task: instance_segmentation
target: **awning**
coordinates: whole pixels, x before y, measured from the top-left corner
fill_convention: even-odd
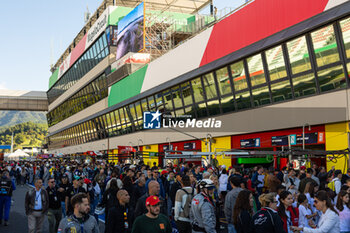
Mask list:
[[[210,3],[210,0],[146,0],[145,3],[146,9],[152,10],[167,11],[177,12],[184,13],[192,14],[197,12],[203,8]],[[115,4],[118,6],[122,6],[134,8],[138,5],[144,1],[142,0],[116,0]]]

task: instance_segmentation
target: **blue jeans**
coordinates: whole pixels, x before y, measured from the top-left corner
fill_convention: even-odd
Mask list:
[[[3,220],[7,221],[9,220],[9,216],[11,204],[11,197],[9,196],[0,196],[0,220],[5,219]]]
[[[66,213],[65,202],[62,202],[61,200],[61,206],[63,218],[66,217]]]
[[[233,224],[228,224],[228,233],[237,233]]]

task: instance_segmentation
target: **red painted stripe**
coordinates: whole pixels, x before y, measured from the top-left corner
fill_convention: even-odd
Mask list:
[[[73,65],[76,60],[83,54],[85,50],[85,47],[87,35],[86,33],[85,35],[79,42],[76,46],[71,53],[70,65],[69,66]]]
[[[214,26],[204,54],[200,66],[202,66],[231,53],[247,46],[269,36],[309,18],[323,12],[329,0],[260,0],[256,0],[227,18],[218,23]]]

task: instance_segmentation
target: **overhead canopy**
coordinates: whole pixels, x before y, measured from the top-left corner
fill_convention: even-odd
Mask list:
[[[17,159],[25,157],[29,157],[29,155],[22,150],[20,149],[17,150],[13,153],[8,155],[7,158],[8,159],[13,160],[11,159],[16,160],[17,160]]]
[[[207,5],[208,5],[211,0],[146,0],[145,3],[146,8],[151,10],[170,11],[176,12],[187,13],[192,14],[197,12],[203,8]],[[139,4],[143,2],[143,0],[116,0],[115,3],[118,6],[122,6],[134,8],[135,7]]]

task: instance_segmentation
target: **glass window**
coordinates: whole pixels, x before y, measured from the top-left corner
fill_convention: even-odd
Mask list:
[[[137,125],[137,118],[134,106],[135,105],[131,104],[129,105],[129,109],[131,116],[129,116],[133,119],[129,119],[136,125]]]
[[[121,108],[119,110],[120,117],[120,121],[122,125],[126,123],[124,114],[124,110],[125,109]]]
[[[239,61],[231,65],[231,72],[233,80],[234,86],[234,90],[237,92],[248,88],[245,72],[243,61]]]
[[[191,81],[193,91],[194,95],[194,98],[195,102],[200,102],[204,101],[204,94],[202,86],[201,79],[200,77],[197,78]]]
[[[147,99],[142,99],[141,102],[143,112],[147,112],[150,110],[148,108]]]
[[[310,63],[308,50],[305,36],[303,36],[288,42],[287,41],[287,46],[292,72],[294,74],[295,74],[312,69],[311,68],[311,64]]]
[[[196,103],[195,109],[196,107],[197,117],[199,118],[208,116],[207,115],[207,109],[205,101],[204,103],[199,103],[201,104]]]
[[[250,108],[251,106],[250,93],[247,89],[247,91],[245,91],[238,93],[235,94],[235,98],[237,106],[237,109],[243,109]]]
[[[121,108],[123,109],[125,114],[124,113],[125,117],[125,121],[126,123],[130,123],[129,115],[128,108],[126,107]]]
[[[219,100],[212,100],[207,102],[207,106],[209,114],[210,115],[216,115],[220,114],[220,105]]]
[[[138,102],[135,102],[134,106],[135,104],[135,106],[137,117],[138,121],[139,120],[143,119],[143,115],[141,107],[139,100]]]
[[[221,98],[221,104],[223,112],[223,113],[230,112],[234,111],[235,109],[235,107],[233,95],[228,95],[226,96]]]
[[[203,76],[203,83],[206,94],[207,100],[209,100],[217,98],[218,95],[217,94],[216,86],[213,73],[210,73]]]
[[[311,33],[311,36],[316,57],[316,61],[318,66],[319,67],[339,61],[339,56],[338,52],[336,39],[334,31],[333,25],[329,25],[325,27]]]
[[[148,99],[148,103],[150,111],[156,111],[156,107],[153,95],[151,96],[149,96]]]
[[[221,96],[223,96],[227,94],[232,94],[231,85],[228,73],[228,71],[227,66],[216,71],[216,75],[218,84],[219,85],[219,89]]]
[[[172,94],[174,105],[176,109],[181,108],[183,107],[182,98],[180,88],[180,86],[176,86],[172,88]]]
[[[321,92],[324,92],[335,89],[344,88],[346,87],[346,82],[344,73],[342,65],[332,67],[318,72],[318,78]]]
[[[267,86],[262,86],[264,87],[257,88],[252,90],[252,92],[254,103],[255,106],[259,106],[271,103],[270,98],[269,90]]]
[[[257,55],[251,57],[247,59],[248,66],[251,83],[252,87],[262,84],[266,83],[266,81],[263,66],[261,54],[257,54]]]
[[[170,112],[173,111],[172,95],[171,90],[172,89],[168,89],[168,90],[163,91],[163,95],[165,106],[166,112]]]
[[[181,84],[182,94],[182,95],[184,103],[185,106],[192,105],[193,103],[191,87],[189,82],[188,82]]]
[[[271,82],[272,81],[280,79],[287,77],[286,69],[284,60],[282,46],[278,46],[276,47],[266,51],[265,53],[270,77]]]
[[[271,89],[273,102],[278,102],[287,100],[292,98],[291,88],[290,81],[288,80],[284,80],[286,81],[279,82],[272,84],[271,85]]]
[[[296,99],[297,98],[303,96],[312,95],[317,93],[316,88],[314,75],[312,74],[308,74],[302,76],[296,77],[292,79],[294,91],[294,95]]]
[[[350,18],[347,18],[347,19],[340,21],[340,25],[343,37],[343,41],[345,46],[346,54],[347,58],[350,58]]]

